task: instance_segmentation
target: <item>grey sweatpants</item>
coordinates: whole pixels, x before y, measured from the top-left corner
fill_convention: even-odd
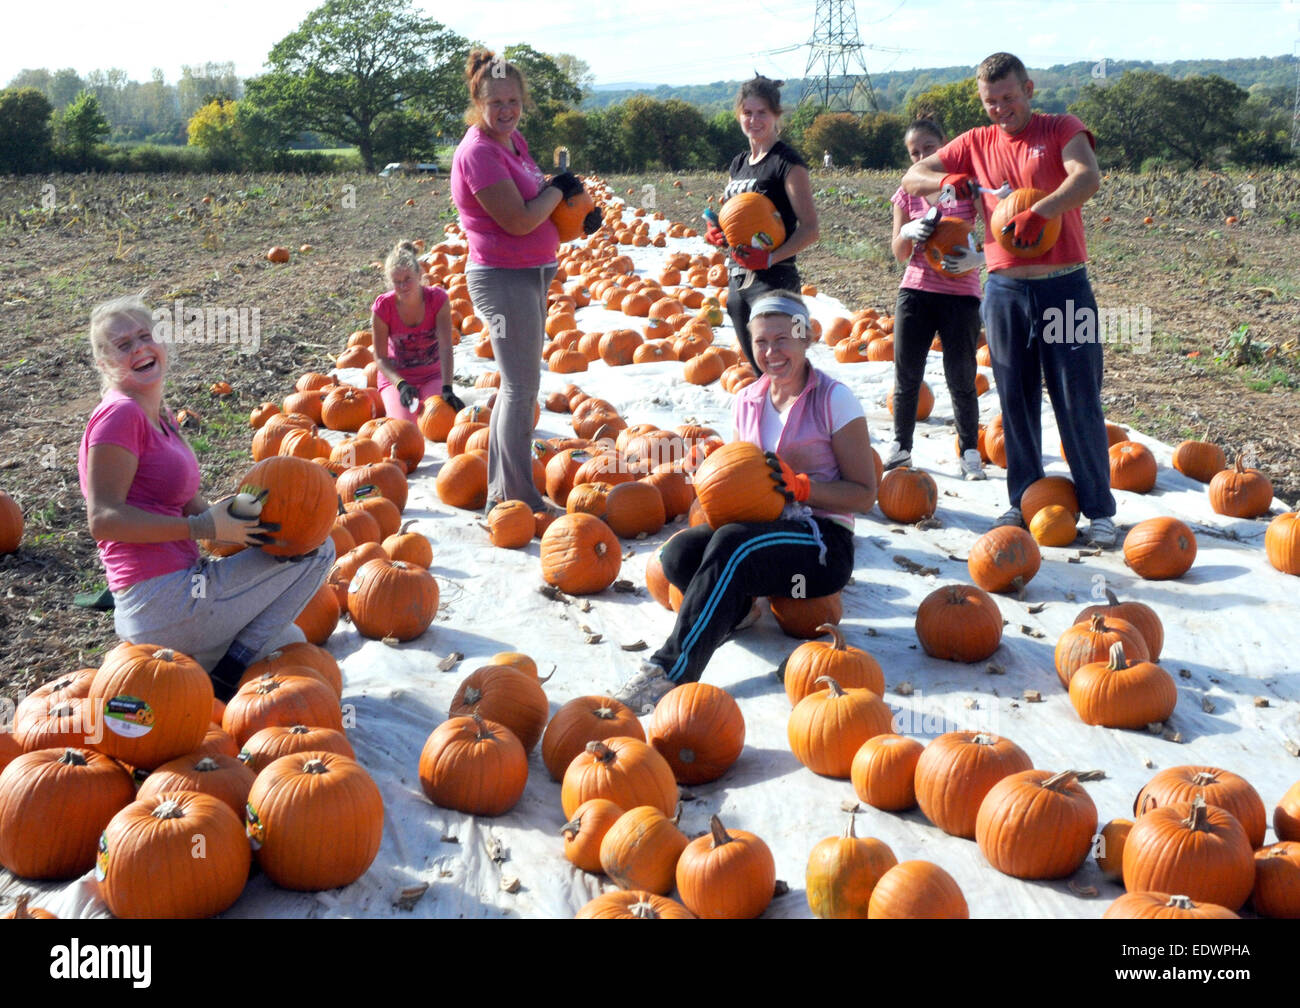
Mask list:
[[[541,356],[545,333],[547,291],[556,270],[554,265],[527,269],[474,269],[467,271],[467,285],[475,310],[486,324],[501,380],[490,426],[488,469],[488,501],[523,500],[535,511],[545,506],[532,478],[531,434],[533,430],[533,411],[540,385]]]
[[[192,657],[206,670],[210,670],[236,640],[260,658],[281,646],[306,639],[293,622],[326,578],[335,558],[334,542],[328,538],[315,555],[295,561],[282,561],[257,549],[247,549],[227,558],[202,558],[191,567],[143,581],[114,593],[116,633],[126,642],[147,643],[172,648]]]

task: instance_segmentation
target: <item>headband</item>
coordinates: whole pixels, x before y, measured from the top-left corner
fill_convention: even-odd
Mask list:
[[[810,325],[810,317],[806,306],[791,298],[772,294],[768,294],[761,297],[752,304],[750,313],[751,317],[769,314],[780,314],[801,320],[805,326]]]

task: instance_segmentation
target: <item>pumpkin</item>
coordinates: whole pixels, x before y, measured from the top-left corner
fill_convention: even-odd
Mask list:
[[[893,732],[893,717],[888,707],[874,691],[859,688],[844,690],[832,677],[822,676],[816,682],[827,687],[804,696],[792,710],[787,726],[788,739],[793,753],[797,759],[815,773],[841,779],[850,779],[853,760],[858,750],[870,737]]]
[[[861,800],[874,807],[886,811],[903,811],[916,806],[915,779],[915,768],[924,747],[919,741],[905,736],[890,733],[877,735],[865,741],[854,756],[850,769],[850,778],[854,791]]]
[[[787,636],[806,640],[815,638],[826,632],[821,629],[823,625],[839,625],[843,612],[841,591],[829,595],[810,598],[785,598],[771,595],[767,600],[772,614],[782,632]]]
[[[1021,592],[1037,573],[1041,564],[1041,552],[1032,535],[1024,529],[1014,526],[1003,526],[994,528],[978,537],[971,547],[968,557],[968,569],[973,582],[986,592],[1004,592],[1014,588]]]
[[[615,485],[608,495],[604,520],[619,538],[639,538],[658,533],[665,523],[666,511],[662,495],[654,485],[639,479]]]
[[[368,421],[374,418],[374,409],[372,399],[364,390],[350,386],[338,386],[330,391],[323,400],[321,409],[323,425],[329,429],[340,431],[356,431]]]
[[[95,746],[100,752],[147,771],[197,748],[209,728],[213,697],[212,682],[203,668],[185,654],[152,645],[122,643],[108,653],[92,682],[89,695],[102,723],[102,738]]]
[[[1123,879],[1126,890],[1184,894],[1196,901],[1215,903],[1235,911],[1243,905],[1253,888],[1255,876],[1253,852],[1245,831],[1229,811],[1209,804],[1199,795],[1191,802],[1178,802],[1158,807],[1138,817],[1124,845]]]
[[[265,255],[265,259],[269,262],[282,264],[290,261],[290,253],[287,247],[279,246],[274,246],[269,249]]]
[[[972,266],[960,270],[948,270],[943,264],[944,257],[951,254],[955,247],[970,245],[971,222],[957,217],[943,216],[936,225],[930,236],[921,246],[925,260],[932,269],[944,276],[953,277],[964,276],[976,267]]]
[[[541,737],[549,716],[549,706],[544,690],[536,677],[513,667],[501,665],[486,665],[477,669],[462,681],[451,702],[448,717],[467,716],[476,713],[488,720],[510,728],[522,745],[525,753],[529,753]]]
[[[338,729],[298,724],[294,725],[269,725],[260,729],[247,739],[238,750],[238,760],[256,774],[281,756],[308,751],[329,751],[355,759],[355,752],[342,731]]]
[[[955,584],[939,588],[927,595],[918,607],[915,624],[917,638],[926,654],[944,660],[971,663],[989,658],[997,650],[1002,638],[1003,619],[997,604],[988,593],[974,586]]]
[[[403,466],[408,476],[423,460],[426,448],[425,439],[416,423],[407,419],[392,417],[379,417],[366,422],[360,427],[358,433],[375,441],[379,446],[385,458],[392,459]]]
[[[555,225],[560,243],[571,242],[583,237],[583,222],[585,217],[597,208],[588,191],[584,188],[581,192],[560,201],[550,215],[551,222]]]
[[[399,561],[391,562],[381,559],[364,562],[348,587],[348,611],[359,633],[373,639],[395,638],[400,641],[412,640],[424,633],[437,613],[439,601],[439,590],[436,579],[425,569]]]
[[[409,491],[408,481],[401,466],[391,461],[357,465],[339,476],[335,484],[338,496],[345,503],[375,492],[393,501],[400,511],[404,511]]]
[[[591,900],[575,914],[577,919],[695,919],[695,915],[678,902],[665,896],[643,891],[627,891],[619,890],[606,893]]]
[[[1134,600],[1120,602],[1112,590],[1108,588],[1105,591],[1106,604],[1086,607],[1074,619],[1075,624],[1089,621],[1092,615],[1114,616],[1126,620],[1138,629],[1146,645],[1150,660],[1157,663],[1162,651],[1164,639],[1163,628],[1160,618],[1150,606]]]
[[[912,860],[898,863],[883,874],[873,889],[868,906],[868,919],[969,919],[969,910],[961,889],[949,873],[939,866],[927,861]]]
[[[1225,453],[1221,447],[1207,441],[1183,440],[1174,451],[1171,463],[1176,470],[1202,483],[1209,483],[1216,474],[1227,468]]]
[[[623,813],[622,809],[607,799],[595,798],[581,804],[569,821],[565,823],[560,832],[564,839],[564,856],[578,868],[588,872],[596,873],[601,872],[600,849],[604,836]]]
[[[272,543],[261,547],[263,551],[274,556],[289,557],[308,553],[322,545],[328,537],[338,512],[338,500],[334,481],[324,468],[299,457],[275,455],[256,463],[239,481],[240,491],[255,497],[264,495],[257,516],[261,522],[279,524]]]
[[[1094,855],[1098,868],[1106,878],[1115,881],[1122,879],[1122,863],[1124,844],[1133,825],[1133,820],[1120,818],[1115,818],[1104,825],[1099,833],[1094,845]]]
[[[1266,828],[1266,814],[1262,799],[1252,785],[1237,774],[1211,766],[1185,765],[1167,768],[1158,772],[1140,791],[1134,802],[1134,815],[1140,817],[1155,808],[1179,802],[1189,802],[1199,795],[1209,804],[1230,812],[1244,830],[1253,849],[1263,845]]]
[[[1283,841],[1254,851],[1255,883],[1251,896],[1252,905],[1256,912],[1264,917],[1293,919],[1300,918],[1300,843]]]
[[[1273,817],[1274,831],[1279,840],[1300,841],[1300,781],[1296,781],[1283,796],[1274,810]]]
[[[30,906],[30,895],[26,893],[21,893],[16,897],[14,909],[5,914],[0,915],[0,919],[58,919],[56,915],[42,908]]]
[[[1159,516],[1139,522],[1126,535],[1123,546],[1125,563],[1142,578],[1149,580],[1167,580],[1181,578],[1193,565],[1197,551],[1196,539],[1190,528],[1179,519],[1167,516]]]
[[[696,495],[709,524],[716,529],[729,522],[762,522],[773,521],[780,516],[785,506],[785,497],[777,490],[773,474],[761,448],[746,441],[735,441],[723,445],[705,458],[694,475]]]
[[[981,802],[976,821],[976,842],[993,867],[1005,874],[1024,879],[1055,879],[1070,875],[1082,865],[1092,847],[1098,819],[1095,804],[1079,783],[1075,770],[1053,774],[1045,770],[1030,769],[1009,775],[996,783]]]
[[[602,696],[584,696],[565,703],[551,719],[542,738],[541,756],[553,780],[561,781],[571,760],[586,748],[587,743],[616,736],[628,736],[644,741],[644,732],[636,715],[625,705],[613,698]]]
[[[1267,514],[1272,504],[1273,492],[1271,481],[1257,469],[1244,467],[1243,457],[1239,455],[1235,461],[1233,468],[1223,470],[1211,479],[1208,488],[1208,494],[1211,507],[1216,513],[1237,518],[1254,518]]]
[[[678,829],[676,821],[653,806],[640,806],[624,812],[606,832],[600,844],[600,865],[605,874],[619,887],[626,890],[642,890],[666,895],[674,885],[677,861],[690,840]]]
[[[471,716],[452,716],[430,734],[420,754],[418,773],[422,789],[433,804],[469,814],[491,816],[501,815],[513,808],[523,794],[527,778],[527,755],[518,738],[506,727],[475,713]]]
[[[33,879],[66,879],[81,875],[94,866],[99,836],[113,815],[135,799],[135,786],[130,772],[110,758],[88,749],[41,750],[16,756],[0,773],[0,865],[19,877]]]
[[[1238,919],[1239,915],[1228,909],[1215,903],[1194,901],[1186,895],[1171,895],[1161,892],[1129,892],[1117,898],[1103,914],[1103,919]]]
[[[882,841],[872,838],[857,838],[855,830],[855,815],[851,814],[843,837],[829,837],[818,842],[810,852],[806,872],[806,888],[808,903],[814,916],[821,919],[866,919],[871,896],[880,878],[898,863],[892,849]]]
[[[310,416],[300,413],[280,413],[277,406],[277,411],[259,427],[252,440],[251,453],[254,461],[260,461],[277,455],[281,441],[292,429],[309,429],[316,423]]]
[[[593,594],[611,586],[621,570],[621,548],[614,533],[603,521],[588,514],[576,513],[561,516],[551,523],[541,538],[540,555],[543,579],[568,594]]]
[[[932,517],[937,506],[937,485],[932,477],[922,470],[901,466],[886,472],[879,486],[877,502],[882,513],[893,521],[910,524]]]
[[[1054,651],[1054,661],[1059,680],[1068,690],[1073,674],[1086,664],[1106,661],[1110,658],[1112,646],[1117,643],[1123,644],[1125,656],[1135,661],[1148,661],[1148,655],[1144,638],[1134,625],[1118,617],[1095,614],[1085,623],[1076,623],[1063,632]]]
[[[785,661],[784,685],[792,707],[809,694],[823,688],[815,684],[820,677],[828,676],[834,679],[844,688],[866,688],[881,697],[885,691],[884,673],[878,662],[868,653],[858,648],[846,645],[843,635],[835,625],[825,624],[818,628],[821,633],[830,636],[831,642],[811,641],[796,648]]]
[[[291,726],[297,724],[326,727],[342,731],[342,717],[338,698],[329,685],[318,679],[303,676],[268,673],[250,681],[240,687],[228,703],[221,726],[241,747],[257,732],[272,725]]]
[[[1040,546],[1061,547],[1071,546],[1078,534],[1076,519],[1061,505],[1051,504],[1039,509],[1029,523],[1029,530],[1034,539]]]
[[[1011,740],[988,733],[954,731],[939,736],[927,745],[917,762],[915,780],[917,803],[922,813],[937,826],[952,835],[974,839],[980,804],[995,784],[1006,776],[1033,768],[1029,756]]]
[[[142,800],[174,791],[198,792],[221,800],[238,817],[242,818],[244,807],[256,773],[240,759],[226,755],[204,755],[197,758],[192,754],[168,762],[157,768],[145,779],[136,796]]]
[[[769,251],[782,245],[786,238],[785,228],[781,217],[771,200],[760,193],[751,191],[734,194],[723,203],[719,212],[719,225],[731,246],[744,246]]]
[[[1023,248],[1015,246],[1013,231],[1004,231],[1015,217],[1049,195],[1049,193],[1035,188],[1026,187],[1017,189],[998,202],[990,218],[987,232],[1006,252],[1018,258],[1033,259],[1045,255],[1055,244],[1060,234],[1062,223],[1060,216],[1046,219],[1039,239],[1031,246]]]
[[[1111,646],[1108,660],[1087,663],[1077,669],[1070,678],[1068,686],[1071,702],[1083,723],[1108,727],[1140,729],[1152,723],[1168,721],[1177,703],[1177,688],[1171,676],[1158,665],[1149,661],[1129,662],[1125,655],[1123,643],[1117,642]]]
[[[246,810],[247,832],[260,866],[274,884],[290,890],[319,891],[351,884],[367,870],[377,854],[382,836],[384,811],[382,798],[375,782],[356,761],[334,753],[320,751],[291,754],[276,759],[259,774],[250,793]]]
[[[570,763],[562,779],[561,802],[566,818],[571,818],[579,805],[592,798],[603,797],[626,809],[652,804],[666,815],[674,814],[678,800],[678,793],[671,767],[656,750],[643,741],[629,736],[617,736],[590,742]]]
[[[669,762],[678,783],[689,785],[703,784],[720,778],[738,759],[743,749],[745,734],[745,723],[737,702],[725,691],[708,683],[687,682],[669,691],[656,705],[648,727],[648,741]]]
[[[431,543],[428,537],[422,533],[409,531],[413,520],[401,526],[398,530],[385,537],[381,545],[391,560],[404,562],[426,569],[432,564],[433,555]],[[531,511],[529,515],[531,521]]]
[[[1149,449],[1138,443],[1125,440],[1109,446],[1110,484],[1113,489],[1141,493],[1146,493],[1153,489],[1156,483],[1158,467],[1155,459]]]
[[[726,829],[716,814],[710,817],[710,832],[690,842],[679,857],[676,872],[677,888],[685,906],[699,917],[709,919],[747,919],[759,916],[771,902],[775,889],[775,863],[771,851],[762,839],[747,831]]]
[[[486,520],[490,539],[493,545],[501,548],[518,549],[528,545],[532,541],[536,528],[536,523],[533,513],[527,504],[518,500],[511,500],[497,503],[489,513]]]
[[[16,551],[20,545],[24,529],[23,511],[6,491],[0,490],[0,555],[12,553]]]
[[[1297,512],[1287,512],[1272,519],[1265,533],[1265,550],[1268,561],[1276,569],[1286,574],[1300,575],[1300,526],[1297,522]]]
[[[96,870],[101,895],[113,915],[120,918],[146,918],[187,919],[211,917],[234,905],[246,884],[251,863],[251,854],[240,817],[220,797],[183,790],[144,795],[118,812],[106,826],[100,841]]]
[[[435,479],[435,490],[440,501],[449,506],[474,511],[482,509],[486,505],[488,490],[488,469],[486,459],[472,452],[465,452],[448,459],[442,464]]]
[[[919,422],[928,419],[932,412],[935,404],[935,399],[933,391],[927,383],[922,381],[918,387],[916,413],[915,419]],[[886,401],[887,409],[891,416],[894,415],[894,396],[897,389],[891,389]],[[868,348],[868,359],[873,359],[870,355],[870,348]],[[872,342],[883,342],[879,340]]]

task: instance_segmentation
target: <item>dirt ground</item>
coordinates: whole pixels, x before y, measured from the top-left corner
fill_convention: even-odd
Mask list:
[[[56,176],[6,179],[0,196],[0,316],[12,353],[0,366],[0,411],[11,419],[0,432],[0,486],[21,502],[27,528],[19,552],[0,558],[0,695],[13,698],[54,675],[92,664],[114,642],[111,615],[75,607],[73,594],[102,587],[103,575],[86,524],[76,465],[80,434],[100,395],[85,332],[91,307],[121,293],[144,290],[150,304],[245,310],[245,343],[174,344],[168,404],[198,414],[186,432],[199,457],[206,495],[227,493],[249,463],[248,410],[264,400],[279,402],[304,370],[327,370],[349,332],[365,324],[382,280],[374,264],[400,238],[438,239],[452,215],[446,180],[271,176]],[[1300,407],[1294,389],[1300,377],[1300,274],[1292,244],[1300,226],[1300,172],[1234,177],[1212,175],[1110,176],[1087,209],[1092,279],[1100,307],[1146,310],[1151,321],[1151,347],[1108,346],[1104,397],[1109,418],[1170,442],[1209,435],[1229,452],[1250,451],[1288,504],[1300,499]],[[802,277],[853,308],[891,309],[901,270],[889,255],[890,197],[898,175],[817,171],[813,180],[821,224],[821,242],[799,257]],[[670,218],[697,224],[706,196],[721,190],[720,175],[610,178],[632,203],[652,202]],[[294,249],[290,263],[274,266],[263,257],[272,244]],[[234,394],[217,398],[209,386],[228,380]],[[256,345],[248,338],[256,309]]]

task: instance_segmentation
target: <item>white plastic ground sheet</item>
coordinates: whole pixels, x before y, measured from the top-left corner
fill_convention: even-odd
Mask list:
[[[1002,644],[989,662],[966,665],[928,658],[913,632],[917,605],[939,585],[970,582],[965,559],[973,540],[1007,507],[1005,471],[990,466],[985,483],[958,478],[951,410],[938,353],[931,353],[926,374],[937,400],[932,416],[918,426],[912,458],[939,483],[938,527],[901,527],[875,511],[856,520],[854,577],[843,593],[845,637],[881,662],[898,729],[925,742],[950,729],[988,729],[1018,742],[1040,769],[1102,769],[1106,777],[1086,784],[1102,822],[1130,814],[1136,792],[1159,768],[1204,763],[1242,774],[1258,789],[1269,812],[1300,773],[1285,744],[1300,737],[1296,579],[1271,569],[1262,550],[1266,523],[1215,516],[1202,486],[1171,469],[1171,448],[1132,432],[1161,463],[1156,489],[1146,496],[1117,491],[1119,534],[1151,515],[1176,514],[1198,533],[1196,565],[1178,582],[1144,582],[1125,567],[1120,549],[1072,562],[1080,548],[1048,548],[1024,599],[995,597],[1006,622]],[[524,797],[512,811],[495,819],[470,816],[432,806],[420,789],[416,765],[426,738],[443,719],[460,680],[499,650],[522,650],[537,659],[553,712],[576,696],[611,691],[663,641],[675,618],[644,591],[644,563],[684,520],[643,541],[626,541],[622,576],[640,588],[635,595],[608,590],[588,598],[590,610],[543,596],[537,542],[518,552],[491,547],[479,515],[442,506],[433,490],[446,446],[432,444],[413,476],[405,518],[432,540],[442,603],[436,621],[421,638],[394,647],[360,637],[348,621],[340,623],[327,645],[341,664],[356,756],[379,783],[386,809],[383,843],[372,867],[351,887],[315,894],[284,892],[258,874],[226,917],[567,917],[612,884],[573,867],[562,855],[560,791],[534,749]],[[778,877],[790,887],[764,912],[767,917],[809,917],[804,880],[808,854],[817,840],[844,833],[851,783],[819,777],[797,763],[786,741],[790,704],[774,670],[799,642],[783,635],[766,609],[760,622],[723,645],[703,677],[734,695],[745,718],[746,736],[742,757],[719,781],[691,788],[680,823],[690,837],[705,832],[710,814],[763,837],[774,853]],[[1086,726],[1076,716],[1053,668],[1053,646],[1081,608],[1095,602],[1102,586],[1154,606],[1165,626],[1163,664],[1178,684],[1178,704],[1164,735]],[[973,841],[947,836],[915,810],[897,815],[862,806],[856,833],[886,841],[899,860],[926,859],[942,865],[962,887],[973,918],[1096,918],[1123,891],[1088,862],[1070,879],[1026,883],[993,870]],[[731,437],[729,394],[684,382],[680,362],[610,368],[598,361],[580,375],[542,374],[542,398],[570,382],[613,403],[627,420],[672,427],[691,417]],[[894,377],[892,363],[838,364],[824,344],[810,349],[812,363],[849,385],[865,407],[873,440],[882,449],[893,437],[885,402]],[[106,916],[91,875],[70,884],[37,887],[4,875],[0,895],[38,890],[41,904],[61,916]],[[666,249],[628,249],[640,273],[656,275],[665,251],[706,251],[701,239],[668,240]],[[1067,474],[1050,406],[1043,402],[1047,472]],[[577,313],[583,330],[626,326],[623,315],[592,306]],[[496,366],[475,356],[469,339],[456,348],[456,372],[478,374]],[[568,416],[542,411],[537,437],[572,434]],[[810,300],[823,324],[845,308],[820,295]],[[983,422],[999,412],[995,390],[980,397]],[[409,908],[395,905],[401,891],[428,885]],[[459,388],[467,403],[486,399],[491,390]],[[466,657],[443,672],[437,662],[454,650]],[[881,291],[876,309],[892,311],[893,291]],[[639,653],[620,649],[638,640],[649,646]],[[939,573],[910,573],[904,560]],[[716,332],[723,344],[732,340],[729,326]],[[374,292],[357,292],[359,311]]]

